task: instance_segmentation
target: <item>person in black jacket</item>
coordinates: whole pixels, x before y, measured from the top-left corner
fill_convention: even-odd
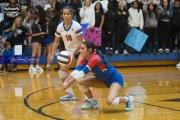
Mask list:
[[[71,0],[70,4],[68,5],[71,6],[71,7],[74,11],[74,16],[76,17],[76,21],[79,23],[80,23],[80,19],[81,21],[79,14],[80,9],[82,6],[80,1],[78,0]]]
[[[114,28],[115,22],[115,18],[114,7],[113,3],[108,3],[108,10],[105,14],[104,24],[103,26],[104,36],[104,40],[106,48],[106,54],[108,55],[112,55],[113,53],[113,40],[114,30],[115,26]]]
[[[124,48],[123,54],[128,54],[127,49],[126,51],[126,46],[124,42],[125,39],[128,33],[128,19],[129,15],[128,11],[124,6],[123,8],[124,4],[122,0],[119,0],[119,2],[118,6],[119,6],[116,11],[115,13],[116,17],[115,24],[115,54],[116,54],[120,53],[118,51],[119,42],[122,46],[123,44],[123,50]]]
[[[113,11],[114,10],[115,11],[118,7],[118,1],[116,0],[108,0],[109,3],[113,3],[114,7]]]
[[[172,24],[172,44],[173,52],[177,52],[178,51],[176,50],[180,48],[180,41],[179,37],[180,27],[180,0],[175,0],[174,3],[174,7],[172,8],[173,12],[173,15],[171,20]],[[175,41],[177,40],[177,45],[175,45]],[[176,48],[177,46],[177,49]]]
[[[55,3],[55,7],[56,11],[61,11],[65,6],[65,2],[64,4],[63,0],[57,0]]]
[[[46,22],[43,23],[42,28],[42,32],[46,32],[46,34],[44,34],[43,38],[43,42],[46,46],[47,59],[47,63],[46,70],[49,70],[50,68],[50,64],[51,64],[49,60],[50,57],[52,52],[52,49],[54,41],[54,34],[56,31],[56,25],[57,27],[56,23],[51,21],[51,19],[52,19],[50,14],[46,14]]]

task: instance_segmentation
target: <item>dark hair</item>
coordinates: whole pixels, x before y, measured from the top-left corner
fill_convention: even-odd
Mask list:
[[[95,5],[94,9],[96,13],[96,5],[99,4],[100,6],[100,12],[103,12],[104,13],[103,7],[101,3],[99,2],[98,1]]]
[[[170,7],[170,5],[169,0],[166,1],[168,2],[167,9],[171,8]],[[162,7],[164,8],[163,2],[165,1],[163,0],[162,1]]]
[[[39,17],[40,16],[36,14],[33,16],[35,22]]]
[[[133,4],[136,3],[138,4],[137,11],[138,9],[138,14],[140,10],[138,1],[134,1],[132,2],[132,6],[133,8]]]
[[[53,21],[52,20],[52,16],[50,14],[46,13],[45,17],[49,19],[49,22]]]
[[[107,6],[108,10],[105,14],[105,18],[110,19],[108,20],[112,19],[115,19],[114,6],[114,4],[112,3],[108,3],[108,8]]]
[[[88,48],[86,49],[89,49],[91,48],[92,49],[92,53],[94,53],[94,50],[99,56],[103,58],[106,68],[108,69],[107,62],[104,57],[104,55],[100,53],[100,50],[96,49],[96,51],[95,51],[95,47],[96,47],[92,41],[91,40],[87,40],[82,43],[83,44]]]
[[[6,42],[2,45],[4,45],[4,49],[5,48],[11,44],[8,42]]]
[[[63,11],[66,9],[68,9],[73,17],[73,9],[69,6],[67,6],[62,9],[62,14],[63,16]]]
[[[147,10],[150,18],[152,17],[152,13],[156,14],[155,15],[155,18],[158,19],[158,14],[156,8],[156,7],[153,3],[149,3],[151,4],[148,4]],[[153,10],[151,10],[149,9],[150,5],[153,5]]]
[[[52,19],[52,21],[56,23],[56,25],[58,25],[61,19],[60,16],[61,18],[62,12],[61,11],[57,11]]]

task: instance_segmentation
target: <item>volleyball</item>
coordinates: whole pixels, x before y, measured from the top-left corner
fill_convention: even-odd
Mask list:
[[[70,52],[66,51],[61,51],[57,56],[57,61],[59,65],[64,66],[69,65],[72,59]]]

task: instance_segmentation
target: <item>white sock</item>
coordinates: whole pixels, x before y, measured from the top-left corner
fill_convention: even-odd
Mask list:
[[[30,65],[30,68],[33,68],[33,65]]]
[[[74,94],[73,89],[72,91],[72,87],[68,87],[66,90],[67,93]]]
[[[47,67],[50,67],[50,65],[47,65]]]
[[[126,102],[128,101],[128,97],[125,96],[125,101],[126,99],[125,103]]]
[[[88,100],[90,100],[91,101],[95,99],[93,98],[92,98]]]
[[[40,66],[38,65],[37,63],[36,68]]]

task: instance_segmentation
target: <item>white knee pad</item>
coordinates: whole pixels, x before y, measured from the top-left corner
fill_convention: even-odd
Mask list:
[[[67,77],[67,76],[66,72],[59,70],[58,73],[60,78],[62,79],[66,77]]]
[[[87,87],[77,84],[77,85],[82,92],[88,92],[90,90],[89,87]]]
[[[120,101],[120,98],[118,97],[116,97],[113,101],[111,105],[109,106],[114,106],[112,107],[119,105]]]

